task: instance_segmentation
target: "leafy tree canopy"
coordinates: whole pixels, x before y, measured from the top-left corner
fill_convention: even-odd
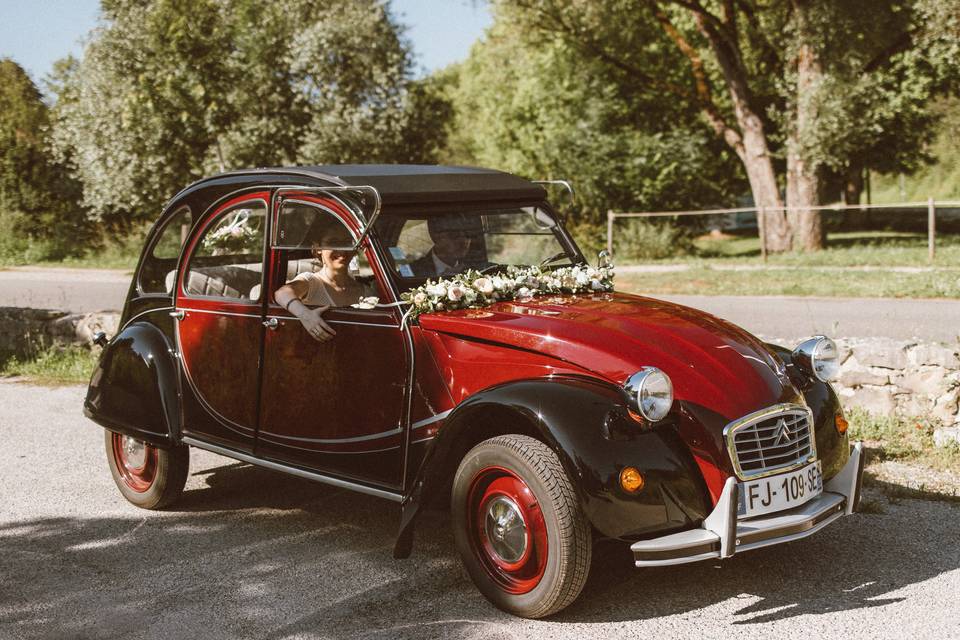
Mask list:
[[[224,170],[256,166],[303,163],[430,160],[442,142],[441,131],[423,114],[444,115],[444,104],[411,77],[411,56],[400,30],[383,0],[278,0],[269,4],[247,0],[103,0],[102,20],[85,48],[83,59],[56,82],[55,142],[62,159],[69,159],[83,186],[83,199],[96,215],[108,218],[151,218],[166,199],[195,178]]]
[[[48,145],[49,111],[38,89],[23,68],[11,59],[0,59],[0,214],[6,217],[2,231],[8,234],[12,230],[22,237],[30,237],[47,241],[46,257],[57,258],[79,251],[78,242],[90,239],[91,231],[83,210],[76,205],[79,198],[79,185],[69,177],[65,167],[51,160]]]
[[[733,158],[697,118],[696,110],[648,91],[643,80],[611,70],[604,62],[586,57],[560,37],[544,37],[515,23],[509,7],[495,6],[495,24],[465,62],[449,69],[438,77],[453,105],[455,114],[450,132],[450,160],[498,167],[534,178],[566,178],[576,184],[580,206],[577,221],[597,224],[608,209],[672,209],[717,204],[745,187]],[[645,66],[651,60],[639,60],[634,63]]]

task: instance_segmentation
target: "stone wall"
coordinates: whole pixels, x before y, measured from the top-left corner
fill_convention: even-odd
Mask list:
[[[901,341],[882,338],[857,339],[837,339],[842,363],[840,378],[834,385],[845,407],[860,407],[879,414],[896,413],[907,416],[930,416],[949,426],[960,421],[960,342],[950,345],[918,341]],[[776,340],[777,344],[791,348],[800,342]]]
[[[109,336],[116,334],[119,317],[118,313],[104,312],[77,314],[57,310],[14,307],[0,307],[0,354],[13,354],[19,356],[25,356],[54,345],[79,344],[90,345],[95,332],[103,331]]]

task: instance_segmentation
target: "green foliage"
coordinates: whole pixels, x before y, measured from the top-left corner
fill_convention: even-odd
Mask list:
[[[50,385],[71,384],[84,384],[88,382],[99,355],[87,347],[71,345],[69,346],[53,346],[29,358],[20,358],[9,356],[0,359],[0,377],[22,377],[33,383]]]
[[[699,122],[695,111],[650,92],[641,82],[624,75],[611,74],[604,64],[585,57],[562,38],[546,38],[515,19],[521,16],[506,3],[495,6],[495,24],[475,47],[467,61],[438,75],[437,81],[453,104],[454,116],[449,137],[448,160],[492,166],[535,178],[566,178],[576,184],[579,204],[571,214],[571,222],[599,224],[608,209],[671,208],[707,205],[723,201],[744,186],[728,153]]]
[[[898,174],[872,175],[872,199],[874,203],[915,202],[922,202],[932,197],[938,200],[960,200],[960,151],[955,143],[960,137],[960,99],[950,98],[937,100],[930,109],[937,119],[934,141],[926,148],[932,160],[931,165],[922,167],[903,178],[901,192],[901,180]]]
[[[867,441],[868,445],[875,449],[881,460],[890,459],[908,461],[920,461],[933,468],[960,470],[960,447],[955,445],[939,448],[935,447],[933,435],[937,422],[924,417],[909,417],[893,415],[878,415],[859,408],[854,408],[846,413],[850,423],[850,439]]]
[[[63,166],[51,160],[48,145],[48,109],[41,99],[40,93],[24,70],[11,59],[0,59],[0,230],[4,236],[0,241],[0,256],[22,251],[45,258],[60,258],[82,251],[84,243],[90,240],[92,230],[83,210],[76,206],[79,191],[77,183],[68,177]]]
[[[665,259],[694,254],[693,234],[689,228],[678,226],[662,220],[657,221],[630,219],[624,219],[614,238],[613,254],[618,262],[624,263]]]
[[[296,0],[262,3],[251,0],[161,0],[150,3],[128,0],[104,0],[102,20],[86,47],[82,61],[66,70],[53,87],[58,99],[54,111],[56,148],[83,183],[83,201],[99,217],[109,221],[153,218],[163,203],[179,189],[201,176],[224,170],[281,164],[386,161],[428,161],[442,142],[443,129],[426,117],[442,117],[444,105],[426,84],[412,82],[409,49],[384,0],[334,0],[324,3]]]

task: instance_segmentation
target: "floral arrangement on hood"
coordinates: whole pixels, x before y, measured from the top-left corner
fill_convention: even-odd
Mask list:
[[[537,296],[563,293],[608,292],[613,290],[613,266],[593,267],[585,265],[576,265],[569,267],[547,268],[510,266],[501,272],[491,275],[485,275],[475,270],[469,270],[451,277],[430,281],[401,295],[402,300],[412,305],[409,313],[411,319],[423,313],[452,310],[485,307],[499,301],[510,300],[525,301]]]

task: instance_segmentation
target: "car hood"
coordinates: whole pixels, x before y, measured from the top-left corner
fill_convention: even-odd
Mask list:
[[[786,374],[783,362],[752,335],[730,323],[698,310],[656,299],[620,293],[539,297],[525,302],[501,302],[482,309],[452,311],[420,315],[419,321],[422,329],[445,333],[545,354],[590,371],[618,385],[643,366],[657,366],[671,377],[677,400],[707,409],[731,420],[778,402],[793,400],[799,396]]]

